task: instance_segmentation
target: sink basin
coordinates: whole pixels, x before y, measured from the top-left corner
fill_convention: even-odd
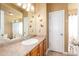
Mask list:
[[[39,41],[37,39],[33,38],[31,39],[29,39],[22,42],[23,45],[32,45],[37,43]]]

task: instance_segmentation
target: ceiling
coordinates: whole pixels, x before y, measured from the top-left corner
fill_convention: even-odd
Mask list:
[[[13,18],[14,19],[21,19],[23,15],[21,12],[11,7],[10,5],[6,4],[1,4],[1,10],[2,8],[5,12],[5,16],[6,15]]]

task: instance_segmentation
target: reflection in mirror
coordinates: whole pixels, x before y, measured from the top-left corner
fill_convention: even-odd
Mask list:
[[[26,17],[24,17],[23,24],[24,28],[23,33],[24,31],[24,36],[28,36],[28,29],[29,21],[28,16]]]
[[[15,8],[10,4],[6,4],[2,3],[0,9],[0,39],[4,39],[2,38],[6,39],[7,38],[11,39],[19,37],[21,37],[22,34],[23,36],[23,14],[20,10],[19,12],[19,8],[18,10]]]
[[[14,22],[13,21],[12,26],[13,38],[20,37],[20,34],[22,37],[23,33],[22,26],[23,28],[22,22],[20,22],[16,21],[18,22]]]

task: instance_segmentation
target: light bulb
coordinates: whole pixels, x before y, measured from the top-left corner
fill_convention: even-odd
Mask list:
[[[31,11],[34,11],[34,6],[32,4],[31,9]]]
[[[30,3],[29,3],[26,10],[29,11],[30,11],[31,5]]]
[[[31,3],[28,3],[28,8],[32,7],[31,6]]]
[[[26,11],[30,11],[29,7],[28,9],[27,7]]]
[[[27,6],[27,4],[23,4],[22,8],[25,9]]]
[[[21,3],[17,3],[18,6],[21,6],[23,4]]]

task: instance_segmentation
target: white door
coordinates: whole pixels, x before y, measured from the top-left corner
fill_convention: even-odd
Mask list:
[[[63,52],[64,52],[64,10],[59,10],[61,11],[57,11],[51,12],[49,14],[49,49],[54,51]]]

